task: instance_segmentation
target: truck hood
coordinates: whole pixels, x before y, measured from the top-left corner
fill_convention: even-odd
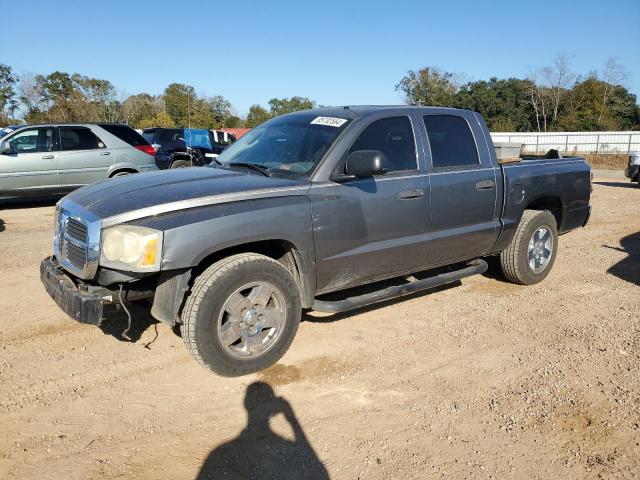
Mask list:
[[[310,183],[305,179],[287,179],[263,176],[258,174],[215,168],[195,167],[138,174],[106,180],[83,187],[67,195],[61,202],[62,207],[65,201],[70,200],[102,219],[110,219],[110,223],[117,223],[171,211],[239,200],[284,195],[305,195]]]

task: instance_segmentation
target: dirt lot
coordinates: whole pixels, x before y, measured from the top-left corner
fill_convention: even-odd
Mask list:
[[[593,219],[588,227],[562,237],[555,268],[546,282],[527,288],[504,282],[494,268],[489,274],[464,280],[461,285],[337,317],[306,316],[292,348],[280,363],[263,374],[230,380],[213,376],[191,359],[180,339],[168,327],[141,320],[135,344],[117,339],[121,324],[106,331],[70,321],[46,295],[38,279],[39,260],[51,251],[53,208],[49,205],[0,211],[0,478],[77,479],[100,478],[318,478],[349,479],[430,478],[632,478],[640,475],[640,190],[620,179],[602,180],[595,186]]]

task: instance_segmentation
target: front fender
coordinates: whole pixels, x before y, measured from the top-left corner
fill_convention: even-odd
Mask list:
[[[189,268],[199,265],[205,258],[219,251],[232,247],[265,240],[283,240],[289,242],[298,250],[305,253],[314,263],[315,259],[311,219],[311,205],[306,195],[290,195],[226,203],[186,210],[172,212],[161,216],[144,219],[131,223],[164,230],[163,259],[161,265],[161,270],[169,270]]]

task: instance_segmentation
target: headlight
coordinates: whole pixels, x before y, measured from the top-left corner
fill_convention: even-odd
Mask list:
[[[161,259],[163,239],[163,232],[146,227],[124,225],[108,228],[102,232],[102,237],[100,255],[100,265],[107,267],[121,270],[142,272],[149,271],[159,271]]]
[[[640,155],[631,155],[629,158],[629,165],[640,165]]]

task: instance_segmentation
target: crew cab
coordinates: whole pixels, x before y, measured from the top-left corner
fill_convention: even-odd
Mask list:
[[[237,376],[261,370],[275,363],[288,349],[296,333],[303,309],[337,313],[454,281],[487,270],[486,256],[497,255],[506,279],[527,286],[542,281],[551,270],[558,252],[559,235],[585,225],[590,215],[591,170],[583,158],[520,159],[506,164],[499,163],[485,122],[477,112],[445,108],[362,106],[316,109],[279,116],[250,131],[222,153],[211,167],[158,172],[87,186],[65,197],[57,205],[54,254],[41,263],[41,278],[47,290],[62,309],[79,322],[101,324],[110,309],[144,297],[152,301],[151,313],[156,319],[179,328],[187,347],[198,361],[220,375]]]

